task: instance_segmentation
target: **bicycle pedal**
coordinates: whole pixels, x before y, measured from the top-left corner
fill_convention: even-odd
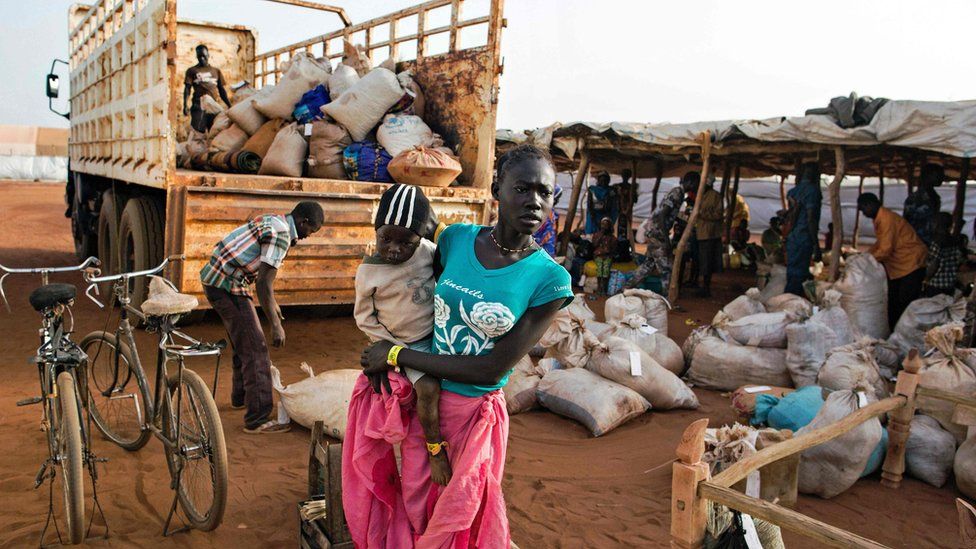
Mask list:
[[[17,401],[16,405],[19,407],[21,406],[25,406],[37,404],[42,402],[44,398],[38,396],[33,397]]]

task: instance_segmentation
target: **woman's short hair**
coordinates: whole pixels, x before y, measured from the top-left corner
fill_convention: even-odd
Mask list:
[[[500,185],[510,167],[522,161],[529,160],[542,160],[554,169],[554,165],[550,154],[547,150],[532,144],[520,144],[500,157],[497,163],[496,170],[496,182]]]

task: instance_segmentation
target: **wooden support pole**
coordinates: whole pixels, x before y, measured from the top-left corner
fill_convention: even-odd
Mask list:
[[[558,255],[565,256],[569,241],[569,237],[576,214],[582,187],[585,178],[588,172],[590,161],[588,152],[584,149],[581,153],[580,165],[573,183],[573,188],[571,194],[570,201],[564,226],[563,233],[558,252]]]
[[[730,207],[726,217],[726,242],[731,242],[731,236],[732,224],[736,207],[739,187],[741,166],[739,161],[737,161],[734,170],[734,178],[732,186],[732,191],[729,200]]]
[[[633,214],[636,201],[639,194],[639,190],[637,173],[638,165],[638,161],[635,157],[632,162],[632,171],[631,186],[628,193],[629,197],[626,205],[627,211],[627,238],[630,243],[634,243],[634,218]]]
[[[911,154],[909,158],[907,170],[908,170],[907,179],[906,177],[907,191],[908,195],[912,194],[916,185],[916,175],[917,155]]]
[[[700,180],[693,209],[675,252],[675,259],[674,264],[680,272],[684,254],[696,222],[699,212],[704,192],[710,177],[711,136],[709,131],[705,131],[700,135],[701,145],[702,166]],[[672,304],[677,302],[679,292],[680,276],[671,276],[668,298]]]
[[[858,245],[860,223],[860,219],[861,215],[859,209],[855,208],[855,219],[852,237],[852,246],[856,252]],[[863,193],[864,181],[864,177],[863,175],[859,177],[858,193],[858,197]]]
[[[785,179],[786,175],[780,175],[779,191],[782,211],[787,209],[787,204],[785,188]]]
[[[652,201],[652,206],[651,211],[653,212],[657,208],[658,200],[658,195],[664,172],[664,163],[662,159],[658,159],[656,163],[656,180],[653,188]]]
[[[917,390],[920,377],[918,373],[924,363],[916,349],[912,349],[902,364],[904,369],[899,373],[895,388],[895,394],[902,396],[907,399],[905,405],[892,411],[889,415],[889,422],[887,427],[889,435],[888,447],[882,469],[882,485],[889,488],[899,488],[905,469],[905,459],[906,445],[910,429],[910,425],[916,409]]]
[[[835,173],[829,187],[833,228],[833,237],[831,250],[830,281],[835,281],[839,275],[840,257],[844,234],[843,221],[840,199],[840,187],[846,171],[846,159],[844,150],[841,146],[834,149],[835,157]]]
[[[958,236],[962,231],[963,220],[965,208],[966,186],[969,175],[970,163],[970,158],[962,158],[962,164],[960,170],[960,177],[957,184],[955,198],[955,204],[953,214],[953,228],[954,234]]]
[[[762,519],[780,527],[810,538],[828,546],[844,548],[859,548],[886,549],[886,546],[834,526],[822,522],[782,506],[747,496],[733,489],[718,486],[711,482],[701,482],[699,491],[701,497],[740,511],[753,517]]]
[[[882,206],[884,206],[885,189],[884,176],[884,168],[883,157],[881,153],[879,153],[878,162],[879,191],[878,194],[879,200]]]
[[[708,480],[710,473],[709,466],[701,460],[705,450],[704,433],[708,423],[707,417],[694,422],[686,428],[676,451],[678,459],[672,466],[671,527],[671,547],[683,549],[696,549],[702,546],[706,531],[706,500],[698,496],[699,484]]]

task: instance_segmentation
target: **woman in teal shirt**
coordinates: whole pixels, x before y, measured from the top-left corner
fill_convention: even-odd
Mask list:
[[[437,546],[468,545],[475,535],[479,546],[507,546],[509,535],[500,485],[508,430],[508,419],[502,391],[515,364],[538,342],[560,308],[569,304],[573,297],[569,274],[533,241],[533,235],[547,217],[553,205],[555,174],[549,153],[532,145],[521,145],[501,159],[492,192],[499,203],[498,221],[494,227],[461,224],[448,227],[440,235],[435,267],[441,270],[435,293],[434,355],[403,348],[395,359],[396,367],[408,367],[442,379],[441,413],[443,441],[425,441],[417,421],[403,444],[403,498],[415,534]],[[391,343],[380,341],[363,352],[363,366],[377,389],[386,376]],[[454,474],[444,489],[430,482],[425,451],[433,453],[446,449]],[[464,427],[451,427],[452,417]]]

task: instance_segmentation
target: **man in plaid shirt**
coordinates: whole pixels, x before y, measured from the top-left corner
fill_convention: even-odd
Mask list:
[[[286,432],[290,427],[268,420],[273,408],[269,352],[261,324],[250,295],[251,283],[255,285],[261,307],[272,326],[273,346],[278,347],[284,344],[285,335],[281,322],[283,317],[274,296],[273,284],[278,270],[291,246],[319,230],[324,222],[323,210],[317,203],[308,201],[298,203],[289,215],[268,214],[257,217],[234,230],[217,244],[209,261],[201,270],[200,276],[207,299],[223,321],[233,347],[232,407],[236,409],[246,408],[244,419],[246,433],[265,433]]]

